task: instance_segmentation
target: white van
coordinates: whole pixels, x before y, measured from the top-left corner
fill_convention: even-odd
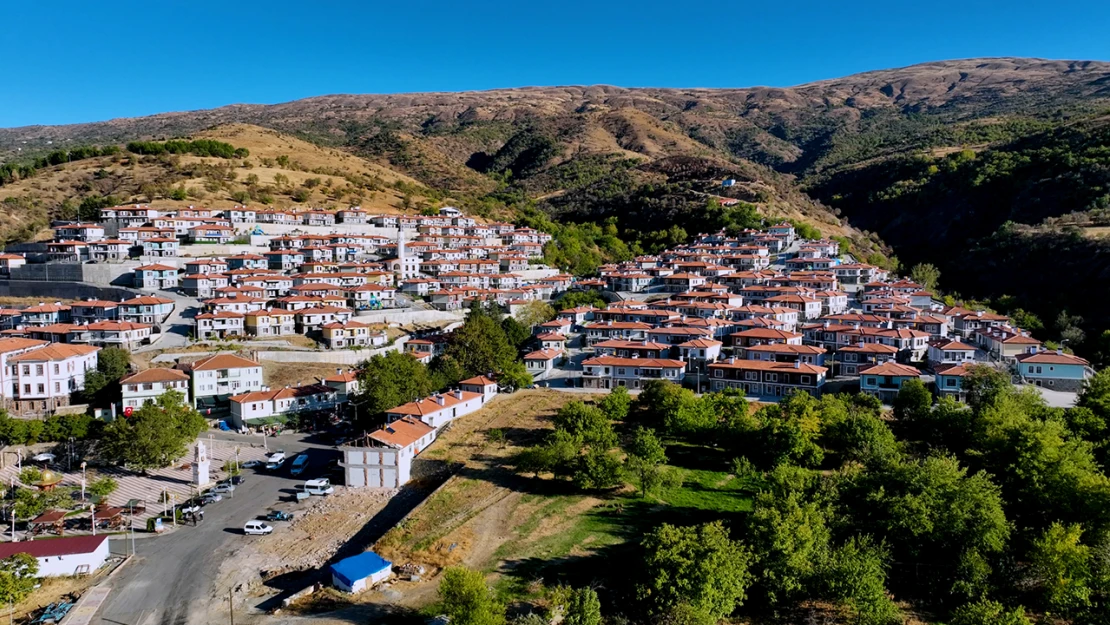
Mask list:
[[[273,527],[259,520],[250,520],[244,526],[244,534],[249,535],[267,535],[273,532]]]
[[[309,458],[307,454],[303,453],[296,456],[293,461],[291,466],[290,473],[293,476],[297,476],[303,473],[307,467]]]
[[[326,478],[307,480],[303,486],[303,492],[312,495],[330,495],[334,493],[334,487],[330,485],[330,480]]]

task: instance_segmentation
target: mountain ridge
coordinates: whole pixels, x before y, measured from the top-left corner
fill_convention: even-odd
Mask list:
[[[745,107],[744,115],[755,111],[773,113],[804,104],[799,98],[825,98],[853,109],[868,109],[897,103],[948,104],[967,94],[985,96],[979,91],[1006,90],[1004,95],[1053,89],[1058,96],[1060,86],[1067,86],[1075,97],[1110,97],[1110,62],[993,57],[929,62],[898,68],[869,71],[787,87],[756,86],[727,88],[623,87],[609,85],[534,87],[530,86],[479,91],[384,94],[335,94],[315,96],[276,104],[232,104],[210,109],[171,112],[67,125],[37,125],[0,129],[0,150],[11,150],[19,141],[50,140],[95,141],[114,136],[114,140],[145,138],[160,133],[183,134],[226,123],[239,123],[288,125],[310,112],[329,117],[338,113],[410,117],[421,112],[462,115],[476,104],[485,104],[490,120],[532,111],[567,112],[589,105],[645,107],[649,111],[663,106],[668,114],[684,113],[685,104],[673,100],[691,98]],[[899,92],[882,93],[884,88],[899,83]],[[512,102],[515,96],[527,96],[532,102]],[[1091,80],[1063,80],[1080,75]],[[943,84],[945,98],[935,91]],[[744,101],[729,101],[743,95]]]

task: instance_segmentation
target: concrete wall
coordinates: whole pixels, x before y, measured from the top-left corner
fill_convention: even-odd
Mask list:
[[[112,301],[119,301],[137,296],[140,292],[130,289],[52,280],[44,281],[0,280],[0,296],[9,297],[39,297],[45,302],[63,298],[100,299]]]
[[[401,325],[406,325],[412,323],[432,323],[442,321],[461,321],[465,319],[465,311],[458,311],[413,310],[415,311],[358,311],[353,319],[361,323],[395,323]]]

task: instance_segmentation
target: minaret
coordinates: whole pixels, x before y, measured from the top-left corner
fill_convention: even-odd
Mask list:
[[[407,277],[405,274],[405,243],[404,232],[399,219],[398,219],[397,257],[398,271],[398,277],[403,280]]]

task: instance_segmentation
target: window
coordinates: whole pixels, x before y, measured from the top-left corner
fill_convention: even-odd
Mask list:
[[[60,365],[56,363],[55,363],[53,367],[54,371],[54,374],[60,374]]]
[[[718,378],[722,378],[723,376],[723,372],[721,369],[718,369],[714,370],[714,377]]]
[[[874,386],[877,384],[876,379],[875,377],[869,376],[865,378],[867,386]]]
[[[40,394],[44,394],[45,392],[45,385],[41,383],[37,385],[37,393]]]
[[[31,385],[29,384],[25,384],[24,387],[24,393],[26,394],[30,394],[31,392]]]
[[[777,382],[778,380],[778,374],[776,373],[768,373],[767,376],[767,381],[772,382]]]
[[[759,380],[759,373],[755,371],[745,371],[745,380]]]
[[[811,376],[806,375],[802,375],[801,377],[800,375],[800,383],[804,385],[812,383],[811,382]]]
[[[23,368],[22,374],[26,376],[26,375],[30,375],[30,366],[28,365],[24,365]]]
[[[54,385],[54,392],[56,393],[61,393],[60,382],[55,382]]]
[[[955,387],[956,383],[956,379],[954,378],[946,378],[945,381],[945,386],[948,387]]]

